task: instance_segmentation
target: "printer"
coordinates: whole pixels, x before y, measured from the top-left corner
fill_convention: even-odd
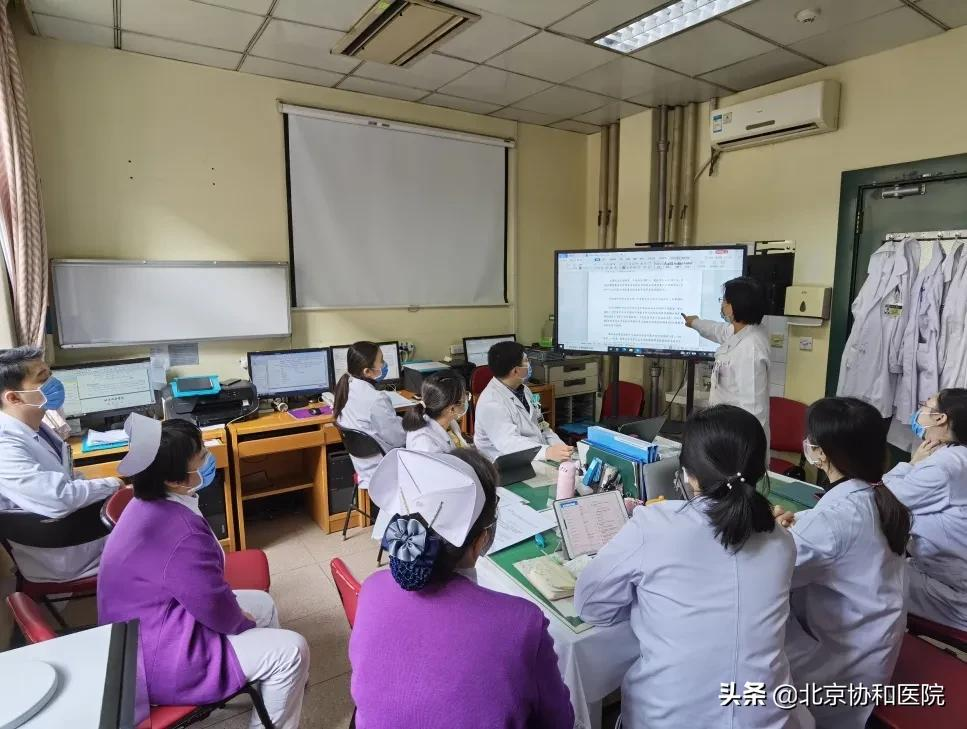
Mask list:
[[[223,384],[218,392],[207,394],[177,395],[171,383],[162,390],[162,402],[164,418],[176,418],[188,420],[201,427],[226,423],[254,412],[258,404],[258,396],[254,385],[250,381],[241,380],[230,384]]]

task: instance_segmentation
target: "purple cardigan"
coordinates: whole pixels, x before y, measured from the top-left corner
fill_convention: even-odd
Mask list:
[[[573,729],[574,715],[567,688],[562,681],[546,618],[538,607],[523,599],[485,589],[459,575],[440,586],[409,593],[400,588],[387,570],[370,575],[363,586],[348,650],[352,667],[351,692],[357,708],[356,725],[359,729],[393,729],[404,726],[437,729]]]
[[[133,498],[109,536],[101,558],[97,594],[99,622],[105,624],[139,618],[138,703],[142,715],[146,696],[151,704],[168,705],[204,704],[219,700],[239,690],[246,681],[235,654],[226,636],[240,633],[255,626],[243,614],[224,576],[224,555],[207,522],[184,505],[169,500],[145,501]]]

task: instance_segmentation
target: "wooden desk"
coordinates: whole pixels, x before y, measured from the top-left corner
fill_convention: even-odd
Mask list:
[[[230,461],[225,426],[213,426],[202,430],[204,441],[218,440],[218,444],[206,446],[216,460],[216,468],[222,473],[226,523],[228,536],[219,542],[226,551],[233,551],[237,548],[235,536],[235,525],[232,480],[229,473]],[[85,453],[81,450],[81,438],[71,438],[69,442],[71,449],[75,470],[87,478],[120,477],[116,468],[127,451],[127,447],[98,450]]]

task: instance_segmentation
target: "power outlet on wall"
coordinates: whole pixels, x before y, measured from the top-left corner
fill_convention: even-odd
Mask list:
[[[802,351],[813,351],[813,337],[801,337],[799,340],[799,349]]]

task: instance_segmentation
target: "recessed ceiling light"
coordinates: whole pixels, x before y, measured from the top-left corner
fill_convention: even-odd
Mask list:
[[[631,53],[665,38],[674,35],[748,3],[753,0],[679,0],[679,1],[643,17],[626,26],[595,40],[595,44],[624,53]]]

